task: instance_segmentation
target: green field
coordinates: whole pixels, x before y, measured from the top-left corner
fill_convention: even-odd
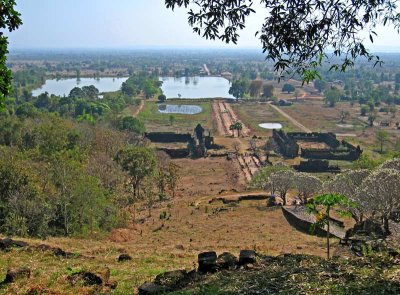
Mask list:
[[[233,109],[238,115],[241,120],[259,136],[271,136],[273,131],[259,127],[259,124],[264,123],[282,123],[284,132],[300,131],[291,122],[276,111],[272,109],[270,105],[266,103],[256,103],[251,102],[247,103],[237,104],[232,104]]]
[[[211,105],[210,101],[184,100],[171,100],[166,103],[170,105],[196,105],[202,107],[203,111],[201,113],[193,115],[175,114],[163,114],[158,111],[158,102],[146,101],[145,106],[138,116],[138,118],[144,122],[146,127],[146,130],[150,132],[154,131],[161,132],[176,132],[180,133],[191,132],[199,122],[206,130],[214,130],[212,115]],[[171,115],[174,118],[172,124],[170,119]]]

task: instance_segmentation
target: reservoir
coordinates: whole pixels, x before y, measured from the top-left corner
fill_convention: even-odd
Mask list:
[[[126,81],[129,77],[118,78],[108,77],[103,78],[83,78],[79,79],[73,78],[55,80],[57,79],[46,80],[45,84],[41,87],[32,91],[32,96],[37,96],[47,91],[49,94],[53,94],[59,96],[68,96],[71,90],[75,87],[80,87],[94,85],[98,89],[100,93],[105,92],[109,92],[118,91],[121,87],[122,83]]]
[[[234,97],[229,94],[230,82],[226,79],[222,77],[183,77],[179,78],[171,77],[160,77],[160,81],[164,82],[161,88],[163,92],[166,95],[167,99],[174,98],[198,99],[201,98],[226,98],[233,99]]]

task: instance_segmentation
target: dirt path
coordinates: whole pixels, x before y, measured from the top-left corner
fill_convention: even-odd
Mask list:
[[[217,126],[218,133],[223,136],[232,136],[232,131],[228,128],[238,120],[239,122],[238,117],[229,104],[223,101],[212,101],[212,107]],[[251,131],[242,121],[242,125],[241,136],[249,136]],[[235,136],[237,136],[237,132],[235,132]]]
[[[237,157],[238,161],[245,178],[247,182],[251,182],[252,178],[261,167],[261,163],[260,163],[259,159],[252,155],[242,154]]]
[[[139,107],[132,113],[132,116],[136,117],[136,115],[137,117],[142,110],[143,110],[144,106],[144,100],[142,99],[141,98],[140,103]]]
[[[216,122],[217,128],[218,133],[223,136],[227,135],[227,131],[226,130],[220,113],[221,111],[219,107],[219,104],[215,102],[212,103],[213,117],[214,117]]]
[[[309,133],[313,132],[312,131],[303,125],[295,119],[278,107],[269,103],[270,107],[274,109],[278,112],[283,116],[288,119],[291,123],[299,128],[303,131]]]

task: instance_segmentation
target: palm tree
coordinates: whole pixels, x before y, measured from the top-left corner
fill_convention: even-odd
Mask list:
[[[242,129],[243,129],[243,124],[239,121],[238,121],[233,125],[235,125],[235,129],[238,130],[238,138],[240,134]]]
[[[234,133],[236,129],[236,125],[235,124],[231,124],[229,128],[230,131],[231,129],[232,133],[232,137],[236,136],[235,135],[235,133]]]

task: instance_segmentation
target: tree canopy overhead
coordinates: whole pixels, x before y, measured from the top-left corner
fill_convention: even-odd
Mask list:
[[[11,91],[11,85],[12,75],[11,70],[8,69],[6,65],[6,55],[8,52],[8,38],[4,34],[3,30],[13,31],[19,27],[22,23],[20,18],[20,14],[14,9],[15,4],[16,6],[15,0],[0,0],[0,108],[2,107],[5,96],[9,95]]]
[[[332,64],[331,69],[344,71],[348,66],[353,66],[355,58],[364,57],[371,61],[380,62],[379,57],[372,54],[365,47],[362,32],[368,32],[371,43],[376,35],[374,29],[377,25],[392,26],[399,31],[400,15],[396,12],[398,0],[258,0],[265,8],[265,20],[261,28],[256,34],[259,38],[267,58],[275,63],[275,70],[281,73],[285,72],[300,74],[307,83],[320,75],[316,69],[324,61],[333,57],[340,57],[339,61],[335,60]],[[188,11],[188,21],[194,32],[208,39],[219,39],[227,43],[237,43],[239,36],[239,31],[244,28],[248,17],[256,12],[253,6],[255,0],[165,0],[166,7],[173,10],[177,7],[185,7]],[[327,50],[332,51],[331,55],[327,54]]]

